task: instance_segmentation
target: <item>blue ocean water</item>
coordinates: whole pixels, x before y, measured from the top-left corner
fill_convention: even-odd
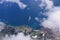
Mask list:
[[[0,4],[0,17],[1,21],[2,21],[8,24],[15,26],[24,25],[28,25],[35,29],[38,29],[42,26],[38,25],[41,24],[35,20],[35,17],[41,18],[41,19],[45,17],[46,16],[40,15],[42,14],[39,15],[40,12],[44,12],[44,9],[41,9],[38,5],[42,2],[39,1],[37,2],[33,0],[21,0],[22,3],[23,1],[23,3],[28,5],[27,8],[23,9],[23,10],[19,8],[19,7],[16,3],[6,2],[2,3],[4,4]],[[31,16],[31,21],[28,22],[29,16]],[[12,6],[10,6],[11,3]],[[27,9],[30,8],[30,10]],[[55,5],[57,5],[56,3]],[[7,5],[9,6],[6,6]]]

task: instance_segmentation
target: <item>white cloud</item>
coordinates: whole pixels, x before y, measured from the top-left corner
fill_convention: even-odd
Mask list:
[[[53,6],[53,1],[49,0],[41,0],[41,4],[37,5],[42,8],[46,6],[46,9],[51,9],[54,5]]]
[[[28,21],[32,20],[31,19],[31,16],[29,16]]]
[[[44,16],[48,16],[46,20],[43,20],[42,25],[45,27],[47,27],[51,29],[55,32],[58,33],[59,32],[60,34],[60,7],[57,6],[57,7],[54,6],[53,3],[54,5],[53,1],[47,0],[44,1],[42,0],[42,3],[45,2],[47,6],[46,5],[46,9],[50,10],[45,13],[46,15]]]
[[[18,35],[17,36],[13,35],[10,36],[10,38],[7,34],[4,38],[1,39],[4,40],[32,40],[30,36],[31,35],[26,36],[25,37],[23,33],[18,33]]]
[[[6,25],[5,23],[1,22],[0,23],[0,30],[1,32],[2,28],[3,30]]]
[[[45,27],[47,27],[51,29],[56,33],[58,33],[59,32],[60,34],[60,7],[57,7],[55,8],[51,11],[47,12],[48,16],[47,14],[48,18],[42,22],[42,25]]]
[[[38,17],[35,17],[35,19],[36,21],[40,21]]]
[[[21,9],[25,9],[27,6],[27,5],[23,3],[19,0],[1,0],[0,3],[2,4],[4,2],[10,2],[17,3]]]
[[[35,17],[34,19],[38,22],[40,22],[41,21],[39,17]]]
[[[46,13],[48,17],[47,19],[42,22],[42,25],[45,27],[47,27],[51,29],[55,32],[58,33],[59,32],[60,34],[60,7],[55,7],[50,11],[49,11]]]

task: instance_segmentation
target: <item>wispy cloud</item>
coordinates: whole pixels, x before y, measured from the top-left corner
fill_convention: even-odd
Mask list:
[[[1,4],[5,2],[10,2],[17,3],[20,8],[20,9],[24,9],[28,6],[19,0],[1,0],[0,3]]]
[[[51,9],[54,5],[53,6],[53,1],[49,0],[41,0],[41,4],[37,5],[42,8],[45,6],[46,6],[46,9]]]

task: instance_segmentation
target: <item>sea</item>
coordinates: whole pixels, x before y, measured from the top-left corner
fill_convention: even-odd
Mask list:
[[[45,11],[38,6],[38,4],[41,2],[37,1],[39,2],[35,2],[34,0],[28,1],[30,0],[22,0],[20,1],[27,5],[28,6],[24,9],[22,9],[15,3],[9,2],[5,2],[1,4],[0,5],[0,21],[1,21],[9,25],[15,26],[26,25],[27,25],[33,28],[34,29],[40,29],[41,25],[40,27],[40,22],[36,21],[35,18],[36,17],[37,17],[41,20],[46,16],[44,16],[40,13]],[[30,16],[31,18],[30,22],[29,20],[28,22]]]

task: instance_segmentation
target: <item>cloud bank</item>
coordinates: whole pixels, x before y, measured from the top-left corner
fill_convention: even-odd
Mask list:
[[[47,15],[44,15],[48,17],[46,18],[48,19],[44,20],[43,21],[41,24],[45,27],[47,27],[53,30],[53,32],[58,33],[60,33],[60,7],[58,6],[54,6],[54,4],[52,0],[42,0],[42,2],[41,7],[46,4],[46,8],[44,9],[49,10],[44,13]],[[44,5],[44,3],[45,3],[45,4]]]

